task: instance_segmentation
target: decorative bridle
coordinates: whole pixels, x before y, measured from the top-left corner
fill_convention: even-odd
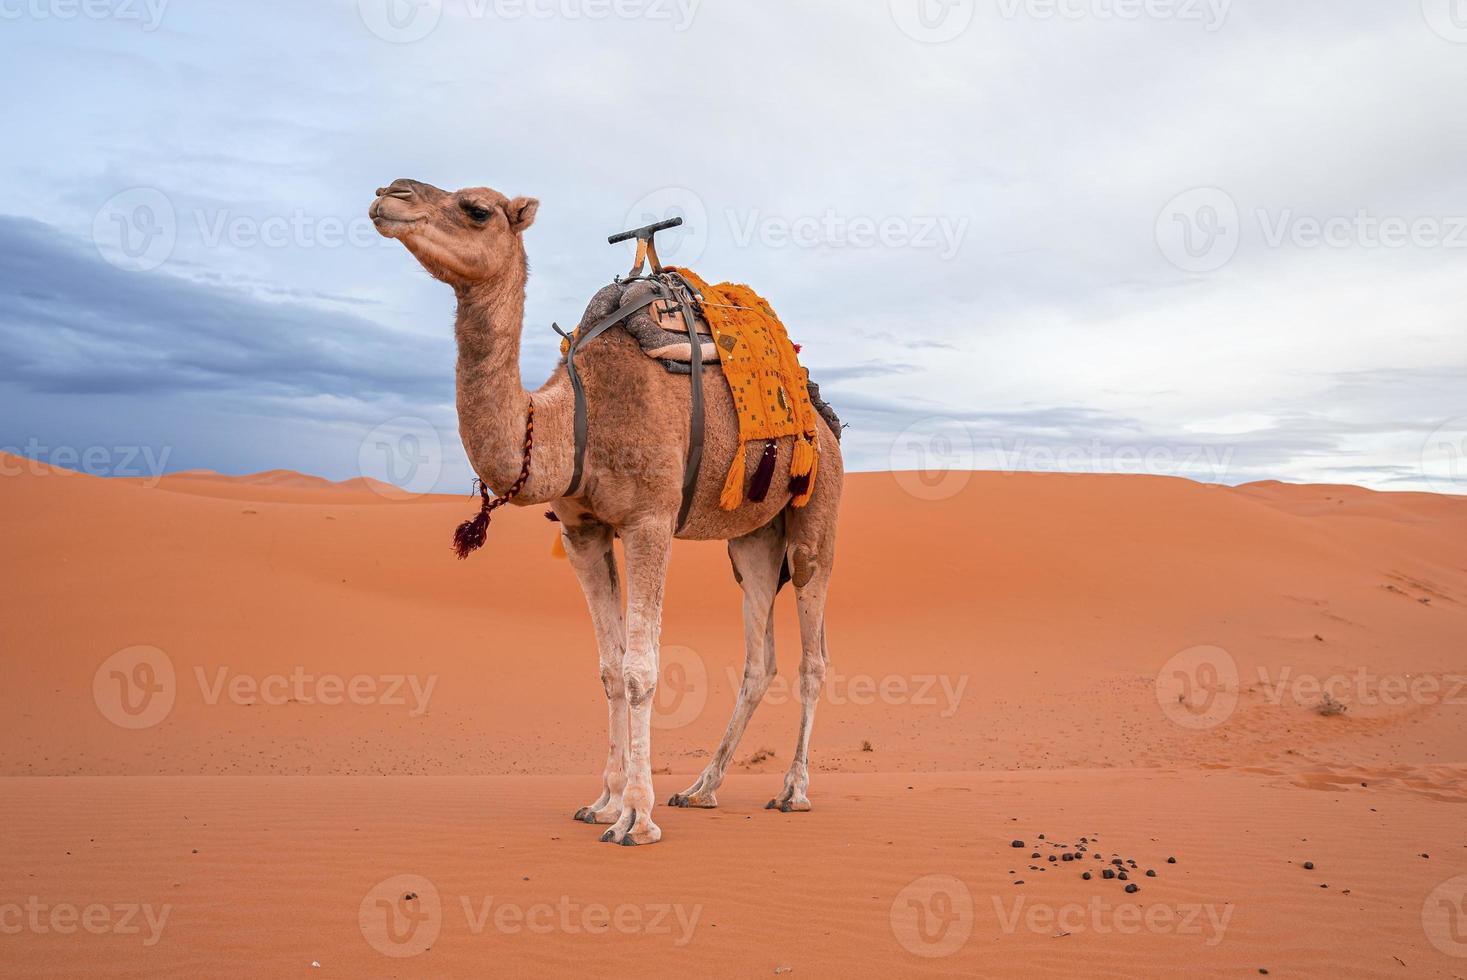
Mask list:
[[[531,399],[528,410],[521,471],[513,484],[504,494],[491,497],[487,484],[476,476],[475,487],[482,500],[480,511],[476,517],[461,524],[456,530],[453,537],[453,548],[461,561],[484,545],[490,520],[494,511],[510,502],[522,492],[529,478],[534,437],[534,405]]]

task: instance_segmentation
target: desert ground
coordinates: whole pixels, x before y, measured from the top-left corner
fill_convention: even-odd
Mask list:
[[[199,471],[151,481],[104,480],[0,456],[0,607],[6,699],[0,736],[0,974],[16,977],[838,976],[1467,977],[1467,498],[1269,483],[1227,488],[1151,476],[988,474],[858,474],[848,479],[830,613],[831,665],[812,743],[811,813],[768,812],[795,739],[798,705],[789,684],[799,657],[790,595],[779,601],[780,676],[750,726],[716,810],[657,809],[663,842],[639,849],[610,846],[570,815],[598,795],[607,724],[589,619],[568,565],[550,556],[554,528],[535,509],[501,511],[482,553],[460,564],[447,547],[453,527],[476,509],[469,497],[404,497],[363,481],[339,484],[286,472],[231,478]],[[739,594],[722,544],[687,543],[675,551],[667,595],[654,756],[661,800],[691,783],[725,728],[743,662]]]

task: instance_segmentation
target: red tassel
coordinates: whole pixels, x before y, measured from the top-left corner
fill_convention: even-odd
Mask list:
[[[486,540],[491,511],[490,500],[487,487],[480,481],[479,486],[482,502],[481,511],[474,519],[463,522],[456,530],[453,537],[453,549],[460,560],[466,559],[475,551],[483,547]]]
[[[777,443],[771,440],[766,446],[752,480],[747,499],[756,503],[763,502],[766,498],[772,482],[773,474],[777,459]]]
[[[801,476],[791,478],[788,490],[791,496],[798,497],[804,494],[809,490],[810,484],[810,474],[807,473]]]

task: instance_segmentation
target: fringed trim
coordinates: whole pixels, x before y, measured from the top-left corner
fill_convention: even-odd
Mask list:
[[[741,442],[737,449],[720,497],[721,508],[727,511],[735,510],[742,504],[744,497],[744,485],[746,474],[746,455],[747,444]]]
[[[791,463],[791,476],[789,491],[793,497],[792,506],[804,507],[812,497],[818,462],[818,454],[815,441],[817,437],[814,433],[807,433],[796,438]]]

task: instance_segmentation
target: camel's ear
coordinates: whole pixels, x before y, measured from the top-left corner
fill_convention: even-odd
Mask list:
[[[539,201],[533,198],[523,197],[517,197],[505,205],[511,229],[516,232],[522,232],[534,222],[539,205]]]

